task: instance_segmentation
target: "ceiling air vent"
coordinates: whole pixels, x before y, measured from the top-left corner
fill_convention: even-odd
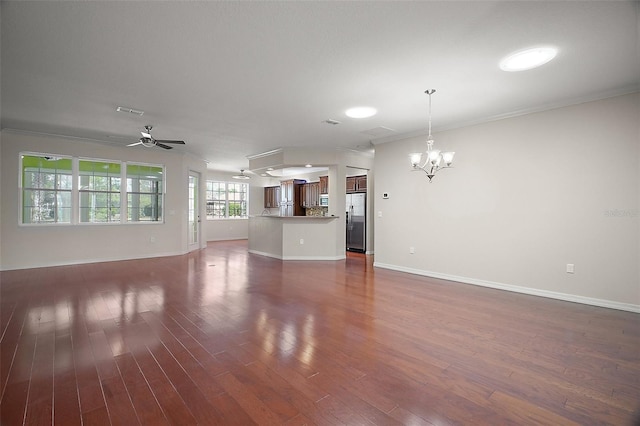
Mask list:
[[[118,106],[116,109],[117,112],[120,112],[132,114],[136,115],[141,116],[144,114],[144,111],[132,109],[133,108]]]
[[[378,127],[363,131],[361,133],[377,138],[391,135],[395,133],[396,133],[396,131],[392,129],[382,126]]]

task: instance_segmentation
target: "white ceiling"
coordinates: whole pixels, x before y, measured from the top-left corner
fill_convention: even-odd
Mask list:
[[[85,138],[121,145],[136,141],[145,124],[152,124],[157,139],[184,139],[188,144],[173,151],[188,151],[210,162],[209,168],[236,172],[248,168],[247,156],[281,147],[304,146],[337,146],[368,150],[371,139],[417,133],[426,129],[427,88],[437,88],[433,98],[433,130],[442,129],[635,91],[640,87],[639,21],[638,2],[455,1],[393,2],[126,2],[98,1],[60,2],[2,1],[1,6],[1,96],[2,127]],[[505,73],[498,68],[498,61],[511,52],[539,44],[553,44],[561,50],[557,58],[542,68],[519,73]],[[358,121],[344,116],[344,109],[361,105],[373,106],[380,112],[374,117]],[[118,105],[146,111],[142,117],[115,112]],[[338,126],[322,123],[329,118],[342,122]]]

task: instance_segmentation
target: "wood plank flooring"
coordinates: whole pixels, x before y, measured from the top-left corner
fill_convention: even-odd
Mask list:
[[[32,425],[251,425],[509,425],[631,425],[636,421],[640,404],[640,315],[489,289],[372,268],[372,258],[354,254],[339,262],[282,261],[248,254],[246,241],[210,243],[207,249],[184,256],[1,272],[0,422],[3,426],[27,424]]]

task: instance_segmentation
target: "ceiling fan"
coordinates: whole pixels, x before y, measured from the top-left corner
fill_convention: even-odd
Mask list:
[[[172,149],[172,147],[165,144],[180,144],[184,145],[185,143],[184,141],[172,140],[158,140],[153,138],[151,134],[152,126],[147,124],[145,127],[146,132],[141,132],[142,137],[140,138],[138,142],[127,145],[127,146],[131,146],[142,145],[146,147],[151,147],[155,146],[160,147],[166,149]]]

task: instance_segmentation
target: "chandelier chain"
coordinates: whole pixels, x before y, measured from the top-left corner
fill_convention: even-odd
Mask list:
[[[431,133],[432,125],[432,113],[431,100],[431,96],[435,91],[435,89],[429,89],[424,92],[429,95],[429,99],[428,118],[428,140],[432,140],[432,131]]]

